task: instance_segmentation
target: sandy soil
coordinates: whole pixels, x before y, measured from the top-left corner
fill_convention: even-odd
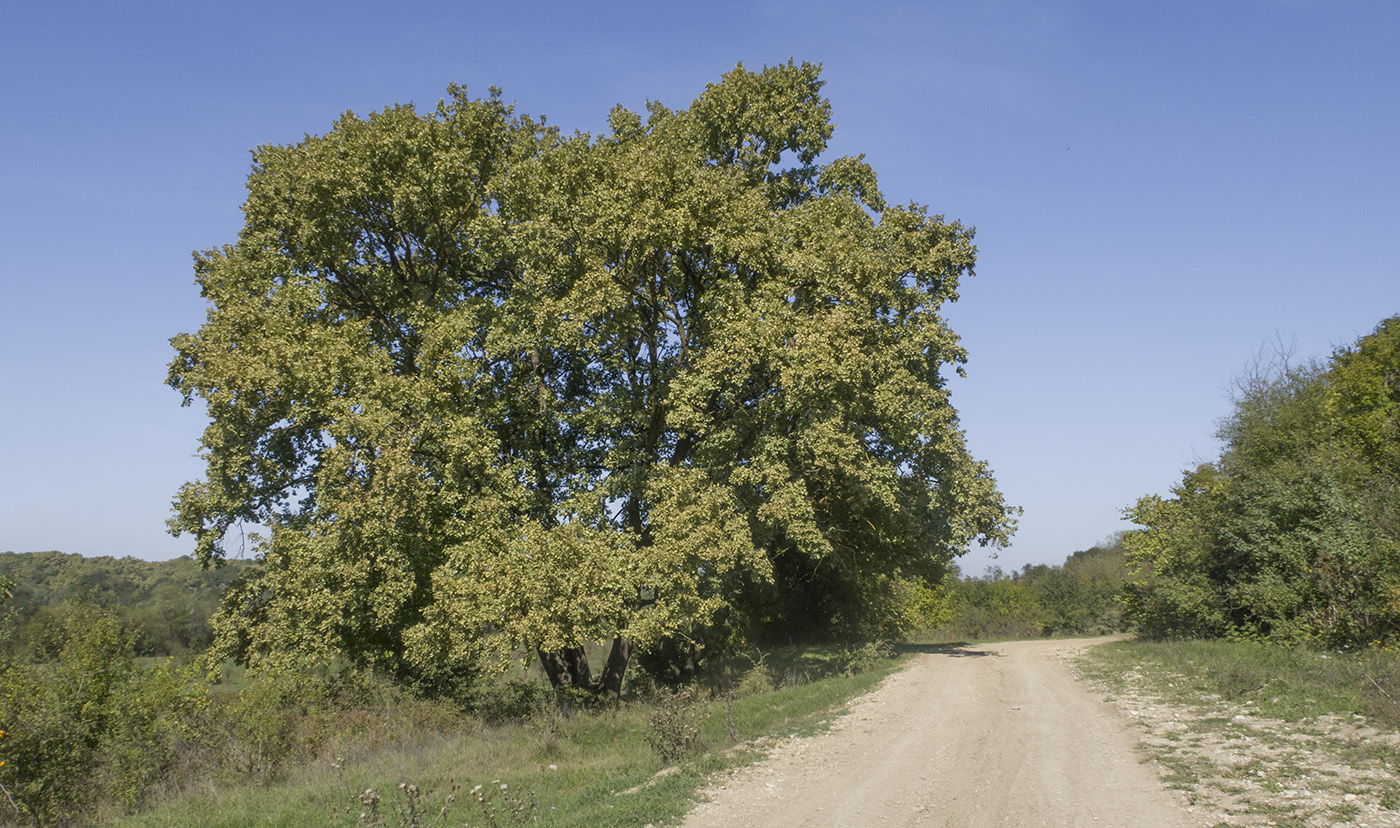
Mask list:
[[[1135,828],[1187,828],[1201,825],[1201,815],[1190,813],[1181,794],[1164,789],[1154,764],[1144,762],[1138,750],[1139,736],[1125,716],[1072,677],[1066,661],[1093,641],[1029,641],[936,650],[919,655],[911,667],[890,677],[876,691],[857,701],[826,735],[785,740],[767,759],[717,781],[683,824],[687,828],[782,828],[786,826],[1064,826],[1131,826]]]

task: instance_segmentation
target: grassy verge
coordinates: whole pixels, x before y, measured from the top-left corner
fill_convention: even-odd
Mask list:
[[[773,652],[723,686],[675,697],[662,691],[650,700],[590,711],[547,705],[524,720],[490,725],[464,716],[445,721],[440,708],[424,708],[423,727],[404,715],[393,717],[395,733],[361,729],[352,739],[331,739],[317,757],[271,784],[220,786],[216,783],[170,800],[148,813],[126,817],[115,824],[126,826],[248,826],[363,825],[408,826],[461,825],[641,826],[675,820],[689,810],[710,775],[753,761],[770,743],[765,737],[812,733],[826,726],[849,700],[868,691],[897,666],[893,659],[865,657],[831,648]]]
[[[1138,724],[1143,746],[1161,768],[1163,784],[1180,791],[1201,819],[1216,826],[1290,826],[1394,825],[1400,808],[1400,786],[1395,773],[1400,764],[1400,722],[1393,699],[1400,670],[1400,654],[1377,650],[1354,654],[1221,641],[1157,643],[1124,641],[1093,648],[1079,664],[1085,675],[1109,692],[1109,699]]]
[[[1362,716],[1386,727],[1400,727],[1400,651],[1372,650],[1355,653],[1282,647],[1251,642],[1205,641],[1158,642],[1129,640],[1096,647],[1087,665],[1090,672],[1103,680],[1136,668],[1145,675],[1165,698],[1188,703],[1203,697],[1249,704],[1261,715],[1291,721],[1327,715]]]

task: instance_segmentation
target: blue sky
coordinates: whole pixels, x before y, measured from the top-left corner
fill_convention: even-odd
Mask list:
[[[793,59],[822,62],[837,129],[830,155],[865,153],[890,201],[915,201],[978,228],[979,268],[947,315],[972,357],[952,394],[975,454],[991,463],[1009,500],[1025,508],[1017,538],[995,564],[1055,563],[1123,528],[1119,510],[1147,492],[1165,493],[1186,467],[1215,455],[1214,422],[1228,412],[1229,381],[1271,339],[1294,344],[1299,354],[1324,356],[1400,310],[1400,3],[1346,0],[1211,0],[1207,2],[982,2],[448,3],[10,3],[0,33],[0,396],[0,551],[57,550],[163,559],[190,552],[193,542],[163,533],[172,494],[202,471],[195,454],[204,416],[163,385],[171,335],[199,327],[205,308],[193,284],[190,253],[235,240],[251,148],[323,132],[346,109],[365,114],[399,101],[430,108],[452,81],[484,95],[489,87],[567,130],[599,131],[615,103],[640,111],[649,98],[679,108],[740,61],[752,68]],[[991,561],[976,550],[962,564],[975,574]]]

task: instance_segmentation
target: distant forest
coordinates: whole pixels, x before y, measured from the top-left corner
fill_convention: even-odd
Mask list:
[[[167,656],[203,651],[213,641],[209,621],[228,586],[253,564],[242,560],[230,560],[221,568],[205,570],[189,556],[155,563],[129,557],[87,557],[55,551],[25,553],[0,552],[0,577],[13,581],[13,595],[3,606],[7,618],[0,644],[9,655],[36,655],[52,651],[57,645],[53,631],[62,629],[61,618],[76,606],[96,606],[113,613],[134,631],[136,654],[142,656]]]
[[[1018,571],[1005,572],[996,566],[978,577],[950,577],[924,601],[914,603],[927,608],[920,621],[939,637],[974,640],[1110,634],[1130,629],[1121,598],[1130,576],[1122,540],[1131,533],[1120,533],[1092,548],[1072,553],[1062,565],[1028,564]]]

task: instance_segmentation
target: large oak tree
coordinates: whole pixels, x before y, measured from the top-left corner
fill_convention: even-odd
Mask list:
[[[257,150],[238,242],[196,255],[196,278],[211,308],[199,332],[177,336],[169,384],[207,407],[211,422],[201,442],[208,474],[179,491],[171,531],[194,534],[201,561],[221,560],[223,538],[240,522],[269,527],[256,544],[259,572],[231,594],[218,619],[222,652],[253,662],[342,656],[396,670],[479,669],[523,648],[537,652],[555,682],[618,689],[631,652],[695,652],[705,630],[751,635],[782,624],[831,632],[874,631],[890,613],[900,583],[941,577],[948,562],[972,543],[1004,543],[1014,523],[986,466],[969,456],[944,381],[967,357],[939,312],[974,266],[972,231],[914,205],[888,206],[862,157],[818,163],[833,129],[817,66],[786,64],[753,73],[739,66],[684,109],[613,110],[607,135],[564,134],[491,96],[474,100],[459,86],[430,114],[402,105],[362,118],[347,113],[324,135]],[[612,654],[596,682],[581,645],[611,639]]]

